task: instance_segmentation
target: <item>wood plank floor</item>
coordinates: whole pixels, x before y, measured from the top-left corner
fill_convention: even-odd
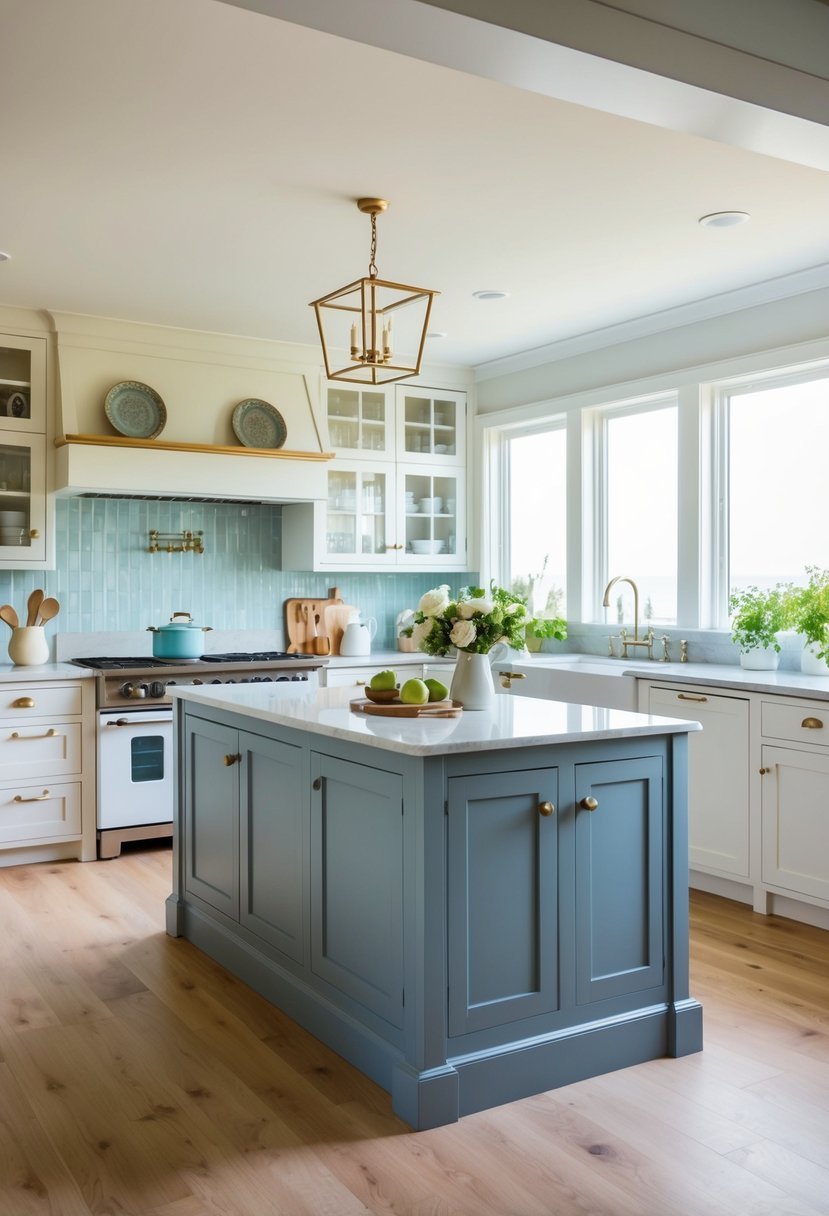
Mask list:
[[[162,909],[170,887],[170,851],[145,845],[111,862],[28,866],[0,870],[0,1213],[4,1216],[446,1216],[811,1216],[829,1213],[829,933],[695,892],[692,901],[692,992],[705,1006],[705,1051],[685,1059],[655,1061],[466,1118],[452,1127],[414,1134],[392,1115],[387,1095],[187,943],[166,938]]]

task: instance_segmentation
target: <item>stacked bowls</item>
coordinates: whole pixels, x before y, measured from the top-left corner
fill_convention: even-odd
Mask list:
[[[25,511],[0,510],[0,546],[18,546],[23,544],[25,532],[26,516]]]

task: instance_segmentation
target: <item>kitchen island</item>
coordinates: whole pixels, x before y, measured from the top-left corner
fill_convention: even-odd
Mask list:
[[[687,734],[696,723],[515,696],[497,697],[492,710],[434,719],[367,716],[348,709],[353,690],[331,689],[303,695],[290,686],[260,684],[176,689],[177,793],[173,892],[168,902],[168,933],[186,937],[391,1092],[395,1111],[415,1129],[439,1126],[478,1110],[652,1058],[683,1055],[702,1049],[702,1010],[688,992],[687,841]]]

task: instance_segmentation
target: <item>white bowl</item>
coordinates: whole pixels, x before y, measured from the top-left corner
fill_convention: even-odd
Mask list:
[[[445,541],[439,538],[438,540],[413,540],[411,543],[413,553],[422,555],[442,553]]]
[[[419,501],[420,513],[433,514],[440,514],[442,506],[442,499],[438,497],[424,498]]]
[[[25,512],[21,511],[7,510],[0,510],[0,529],[24,527],[26,522]]]
[[[0,527],[0,542],[5,543],[19,543],[22,539],[24,535],[25,529],[21,527]]]

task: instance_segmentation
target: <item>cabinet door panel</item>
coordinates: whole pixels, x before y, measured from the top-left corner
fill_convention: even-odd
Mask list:
[[[764,745],[762,752],[762,765],[765,771],[762,788],[763,855],[763,881],[797,893],[829,900],[829,755]]]
[[[539,805],[557,802],[557,770],[543,769],[449,779],[448,807],[449,974],[452,979],[449,998],[449,1034],[454,1035],[496,1026],[558,1008],[557,814],[541,815]]]
[[[663,981],[663,797],[662,764],[658,757],[576,766],[576,1000],[581,1004],[657,986]],[[593,798],[598,805],[592,810],[584,809],[582,801]]]
[[[401,776],[323,755],[312,756],[312,775],[319,786],[312,795],[312,881],[311,904],[312,971],[395,1026],[402,1025],[403,989],[402,917],[403,913],[403,786]]]
[[[238,755],[238,732],[225,726],[188,716],[185,731],[186,755],[183,770],[190,778],[185,794],[185,888],[218,910],[236,919],[238,915],[239,870],[238,823],[239,772],[237,763],[225,764],[225,757]]]
[[[243,732],[238,745],[242,755],[240,801],[240,849],[242,861],[240,900],[240,922],[295,960],[303,961],[303,863],[302,830],[303,822],[302,749]]]

